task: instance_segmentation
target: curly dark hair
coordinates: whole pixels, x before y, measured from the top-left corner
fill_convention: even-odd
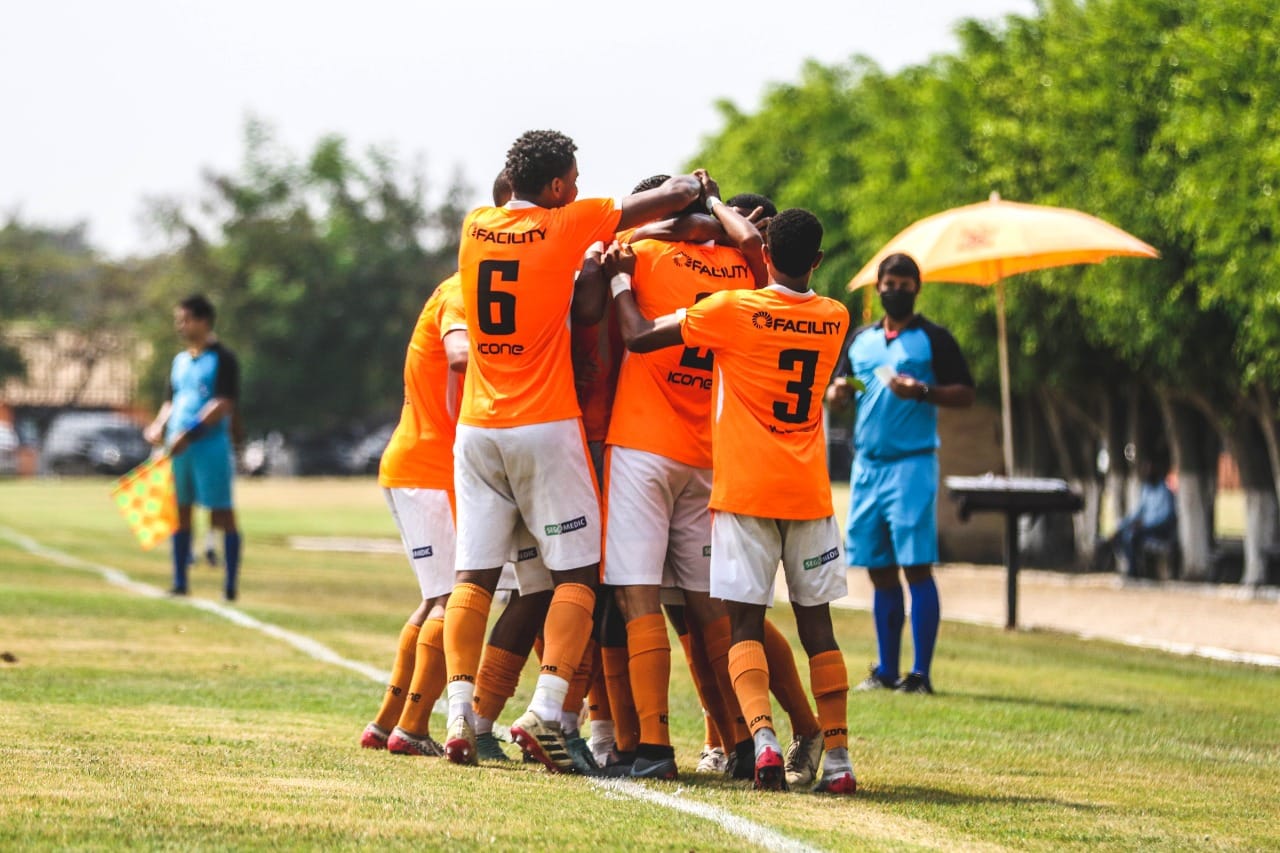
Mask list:
[[[494,206],[501,206],[506,204],[510,199],[512,195],[512,185],[505,169],[496,176],[492,186],[492,198]]]
[[[781,212],[772,218],[767,230],[767,246],[774,268],[789,276],[800,277],[810,272],[819,254],[823,235],[823,228],[817,217],[807,209],[791,208]]]
[[[736,209],[745,215],[749,214],[757,207],[763,208],[763,216],[772,217],[778,214],[776,206],[771,199],[766,196],[756,193],[745,192],[737,194],[726,200],[726,204]]]
[[[657,188],[670,179],[671,175],[661,174],[656,174],[642,180],[634,186],[632,193],[638,193]]]
[[[573,167],[576,145],[570,138],[556,131],[542,130],[525,132],[513,144],[507,154],[505,169],[515,192],[523,196],[535,196],[554,179],[563,176]]]

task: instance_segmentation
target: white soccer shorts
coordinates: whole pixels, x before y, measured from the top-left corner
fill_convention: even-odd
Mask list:
[[[565,571],[599,563],[601,538],[599,500],[580,418],[506,428],[487,428],[458,425],[454,450],[458,529],[456,565],[459,570],[477,570],[500,566],[518,545],[517,527],[523,518],[549,571]]]
[[[448,492],[436,489],[408,488],[384,488],[383,493],[399,532],[405,552],[414,571],[424,600],[448,594],[454,586],[455,540],[454,518]]]
[[[808,607],[829,603],[847,595],[847,569],[843,559],[840,528],[834,517],[803,521],[770,519],[716,511],[712,514],[711,595],[720,599],[750,604],[769,605],[773,602],[778,563],[782,562],[790,599],[794,603]]]
[[[702,593],[710,590],[711,515],[707,506],[711,489],[711,469],[698,468],[657,454],[626,447],[609,446],[606,467],[606,522],[604,582],[612,586],[663,585]]]

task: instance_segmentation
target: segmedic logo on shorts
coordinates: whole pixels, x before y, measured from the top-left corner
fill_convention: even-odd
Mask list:
[[[707,546],[703,546],[702,553],[702,557],[711,557],[711,546]]]
[[[803,563],[804,570],[810,570],[830,562],[838,558],[838,549],[834,548],[817,557],[806,558]]]
[[[584,515],[574,519],[556,524],[544,525],[544,531],[545,535],[552,536],[575,531],[587,527],[587,520]]]
[[[433,556],[433,547],[428,545],[428,546],[413,547],[412,554],[413,559],[421,559]]]
[[[517,562],[526,561],[537,557],[538,553],[536,546],[527,548],[519,549],[517,553]]]

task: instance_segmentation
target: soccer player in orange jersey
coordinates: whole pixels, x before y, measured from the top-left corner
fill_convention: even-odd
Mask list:
[[[708,632],[718,621],[728,650],[728,620],[723,604],[709,597],[711,522],[707,507],[711,486],[711,353],[695,348],[627,355],[622,364],[607,441],[604,584],[616,586],[627,626],[632,688],[640,721],[640,742],[631,771],[633,777],[674,779],[678,772],[668,730],[668,693],[671,651],[659,593],[664,584],[683,590],[685,606],[701,631]],[[744,253],[759,255],[762,240],[756,228],[742,216],[725,217],[724,224],[733,246],[705,243],[641,240],[630,244],[635,256],[634,297],[640,312],[649,319],[665,315],[718,291],[734,288],[753,288],[757,285]]]
[[[828,604],[847,593],[839,527],[833,516],[821,408],[822,392],[835,366],[850,317],[840,302],[817,295],[809,287],[810,275],[821,259],[822,224],[810,212],[794,208],[780,213],[768,225],[765,253],[771,283],[760,291],[730,290],[717,293],[687,308],[649,322],[640,313],[626,279],[614,278],[616,309],[633,352],[680,345],[706,347],[714,354],[711,594],[726,601],[734,633],[729,665],[735,690],[755,741],[755,786],[762,789],[786,789],[782,751],[773,727],[763,624],[781,559],[801,641],[810,659],[811,682],[825,739],[823,773],[814,790],[849,795],[857,788],[847,747],[847,670],[833,633]],[[611,261],[624,273],[634,269],[634,253],[616,244],[610,250]],[[721,218],[723,202],[708,193],[708,210]]]
[[[609,294],[603,287],[575,287],[575,273],[586,249],[595,241],[610,240],[616,231],[674,213],[700,196],[702,187],[694,176],[676,177],[660,188],[622,199],[577,199],[576,145],[555,131],[531,131],[521,136],[510,148],[505,166],[516,196],[506,206],[475,209],[464,221],[458,258],[471,343],[455,450],[455,483],[458,501],[457,582],[445,614],[445,649],[448,672],[449,727],[444,749],[449,760],[467,765],[476,761],[471,701],[486,620],[500,569],[521,519],[530,527],[556,586],[545,624],[541,672],[528,711],[512,725],[512,735],[527,753],[556,773],[573,767],[558,720],[575,669],[582,659],[590,631],[600,555],[599,501],[583,432],[570,361],[569,318],[598,322]]]

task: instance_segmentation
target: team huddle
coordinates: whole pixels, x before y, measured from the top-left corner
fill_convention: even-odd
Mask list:
[[[524,754],[552,771],[674,780],[678,772],[668,727],[671,654],[668,619],[680,638],[704,712],[706,736],[698,771],[728,773],[769,791],[804,786],[835,795],[857,790],[847,737],[848,674],[832,628],[828,605],[848,592],[841,530],[833,515],[821,401],[850,331],[846,307],[809,289],[810,275],[821,260],[822,225],[801,208],[777,212],[767,198],[745,193],[722,202],[716,182],[705,172],[647,179],[623,199],[577,199],[576,146],[559,132],[532,130],[513,143],[490,205],[469,213],[462,228],[458,273],[438,286],[422,310],[405,356],[405,407],[378,476],[422,590],[422,602],[402,629],[388,691],[360,743],[402,754],[440,756],[459,764],[509,760],[493,728],[534,649],[541,665],[529,705],[509,727]],[[810,674],[809,692],[801,682],[790,644],[766,617],[780,562]],[[429,734],[429,714],[443,692],[447,703],[447,730],[442,744]],[[771,692],[789,719],[792,740],[784,751],[774,719]],[[509,600],[486,639],[491,604],[499,591]],[[589,733],[579,728],[584,699],[590,714]]]

